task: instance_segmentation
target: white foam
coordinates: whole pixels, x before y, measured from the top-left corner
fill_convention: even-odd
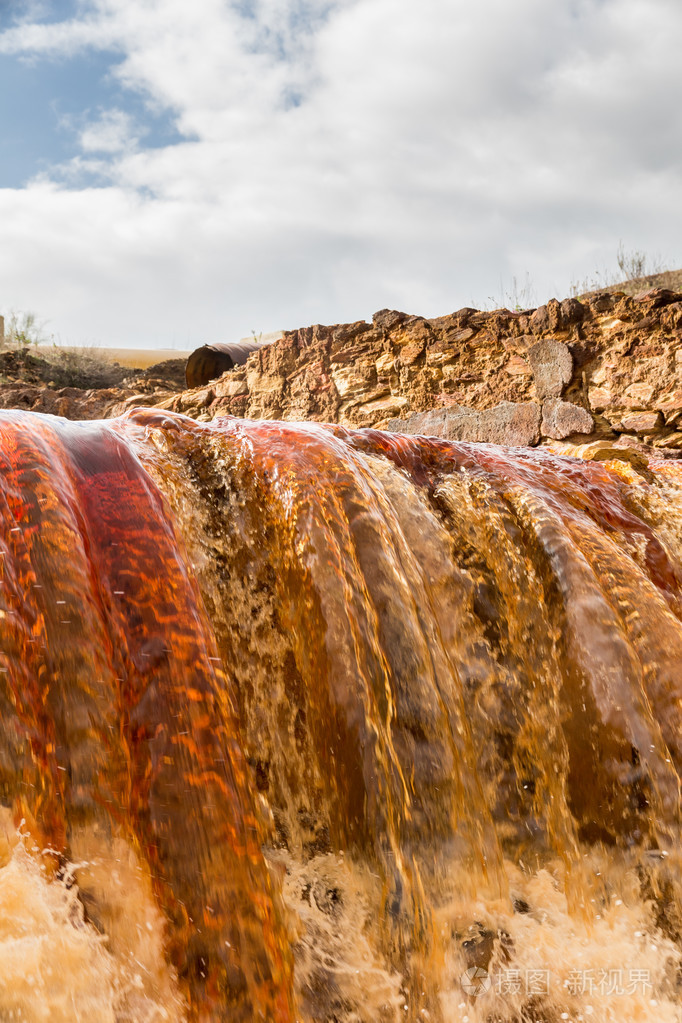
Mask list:
[[[64,880],[50,877],[46,866],[26,848],[31,846],[24,835],[6,845],[0,873],[0,1020],[21,1023],[178,1023],[183,1018],[180,1000],[174,996],[155,1001],[145,991],[141,973],[109,951],[107,939],[85,920],[76,885],[68,877]]]

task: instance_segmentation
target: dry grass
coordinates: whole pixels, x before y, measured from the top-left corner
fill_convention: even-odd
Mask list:
[[[657,287],[665,288],[674,291],[682,292],[682,270],[668,270],[628,280],[611,283],[605,286],[594,286],[576,297],[584,297],[597,291],[606,291],[611,293],[620,292],[633,296]]]
[[[190,350],[166,349],[135,349],[91,347],[57,347],[42,345],[38,345],[31,350],[42,358],[51,359],[50,353],[67,353],[75,359],[86,358],[110,364],[116,364],[127,369],[146,369],[158,363],[172,359],[188,358]]]
[[[75,387],[82,389],[128,386],[129,379],[146,374],[150,367],[159,366],[159,376],[177,386],[179,377],[184,381],[185,353],[174,350],[151,350],[107,349],[96,347],[71,347],[40,344],[0,345],[0,383],[16,378],[31,383],[39,383],[56,388]]]

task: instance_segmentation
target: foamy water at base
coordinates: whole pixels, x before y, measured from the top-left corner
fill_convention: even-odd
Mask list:
[[[642,898],[641,865],[626,855],[616,868],[611,858],[592,851],[582,864],[586,878],[591,878],[594,894],[590,905],[571,915],[565,893],[562,864],[554,863],[533,872],[505,862],[511,900],[473,899],[455,893],[465,879],[453,878],[451,897],[444,895],[436,918],[433,955],[423,965],[425,982],[440,986],[441,1018],[451,1023],[675,1023],[682,1020],[679,992],[681,950],[657,926],[654,904]],[[304,865],[273,853],[270,866],[283,873],[283,893],[290,913],[296,960],[295,979],[302,1020],[318,1023],[395,1023],[408,1017],[411,1005],[402,980],[377,950],[381,897],[378,881],[367,869],[341,856],[317,856]],[[436,1018],[425,1007],[418,1014],[423,1020]]]
[[[609,877],[586,916],[569,914],[559,866],[528,873],[506,863],[515,912],[502,902],[453,898],[442,905],[437,921],[439,954],[425,966],[446,980],[441,995],[443,1019],[468,1023],[514,1021],[614,1023],[678,1023],[682,1018],[677,986],[681,966],[679,949],[655,926],[652,903],[642,900],[637,871],[624,862],[617,873],[610,864]],[[86,921],[72,876],[51,879],[45,865],[27,849],[27,838],[17,836],[4,848],[0,879],[0,1020],[30,1023],[178,1023],[185,1018],[181,998],[174,992],[157,1001],[147,991],[156,982],[133,961],[126,961],[108,952],[107,939]],[[385,963],[375,947],[380,891],[376,876],[336,855],[317,856],[304,865],[272,852],[271,869],[281,875],[296,957],[296,983],[302,1022],[339,1021],[346,1023],[392,1023],[405,1018],[408,1007],[401,977]],[[594,853],[586,867],[597,882],[605,865]],[[474,966],[483,955],[488,969]],[[424,1008],[422,1019],[432,1018]]]
[[[679,1003],[680,950],[657,926],[653,904],[643,899],[640,871],[635,859],[614,864],[614,857],[593,852],[585,857],[583,867],[588,886],[594,890],[589,906],[570,914],[565,890],[563,865],[556,863],[538,871],[527,871],[505,862],[515,912],[506,903],[457,901],[441,910],[441,936],[445,946],[453,936],[444,974],[452,976],[452,987],[442,990],[442,1009],[445,1020],[478,1023],[509,1021],[616,1023],[672,1023],[682,1020],[682,1008]],[[479,955],[485,957],[491,942],[493,950],[481,983],[472,973]],[[472,950],[462,968],[462,938]]]
[[[152,978],[137,962],[113,956],[107,949],[107,938],[86,921],[72,872],[51,878],[47,866],[33,853],[29,836],[12,835],[8,842],[6,833],[2,838],[0,877],[0,1020],[21,1023],[180,1023],[184,1016],[181,998],[170,990],[171,978]],[[166,989],[159,1001],[149,993],[156,985]]]

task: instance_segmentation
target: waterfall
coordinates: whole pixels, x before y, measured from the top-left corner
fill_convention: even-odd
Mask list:
[[[679,773],[682,763],[682,470],[676,462],[590,463],[535,450],[455,443],[326,425],[219,419],[204,424],[160,410],[141,410],[112,421],[76,423],[30,413],[5,412],[0,421],[0,1019],[150,1023],[165,1020],[295,1023],[469,1023],[679,1021],[682,966]]]

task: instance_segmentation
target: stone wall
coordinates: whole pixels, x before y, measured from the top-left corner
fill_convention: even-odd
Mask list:
[[[515,312],[504,309],[486,312],[468,308],[431,320],[391,310],[378,311],[371,321],[333,326],[313,326],[286,333],[281,340],[251,356],[246,365],[230,372],[208,387],[174,396],[163,405],[205,419],[221,414],[270,419],[332,421],[356,427],[389,428],[505,443],[579,443],[590,439],[623,439],[675,453],[682,448],[682,293],[659,288],[634,297],[619,293],[600,293],[584,299],[551,300],[538,309]],[[425,419],[410,421],[417,413],[430,413]]]

